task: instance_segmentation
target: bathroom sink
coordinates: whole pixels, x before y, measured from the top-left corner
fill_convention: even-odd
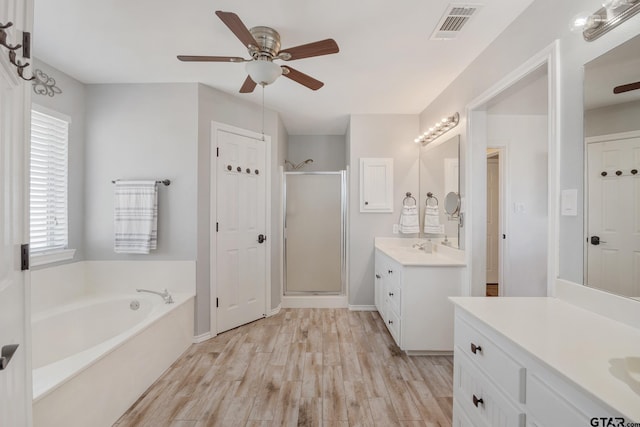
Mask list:
[[[426,244],[423,249],[417,248],[419,247],[405,246],[396,248],[398,251],[409,254],[431,254],[432,252],[432,245],[430,244]]]

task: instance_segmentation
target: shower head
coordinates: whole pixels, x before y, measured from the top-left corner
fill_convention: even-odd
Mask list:
[[[308,159],[295,165],[291,162],[287,160],[285,160],[285,165],[289,165],[290,166],[292,170],[296,170],[300,169],[306,165],[306,164],[313,163],[313,159]]]
[[[308,159],[304,161],[304,164],[311,163],[313,163],[313,159]]]

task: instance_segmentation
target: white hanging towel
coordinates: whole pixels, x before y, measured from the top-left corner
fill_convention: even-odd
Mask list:
[[[157,248],[157,197],[158,191],[156,181],[116,181],[114,193],[114,249],[115,253],[139,254],[146,254]]]
[[[439,217],[439,211],[438,206],[426,206],[425,212],[424,223],[424,232],[430,234],[444,234],[444,227],[440,224]]]
[[[419,222],[418,209],[416,205],[410,206],[404,205],[402,209],[399,224],[399,229],[400,233],[407,234],[419,233]]]

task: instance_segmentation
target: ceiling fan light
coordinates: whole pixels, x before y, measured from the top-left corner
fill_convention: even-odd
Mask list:
[[[254,82],[264,86],[273,83],[282,73],[282,69],[279,65],[267,60],[254,60],[246,63],[246,71]]]

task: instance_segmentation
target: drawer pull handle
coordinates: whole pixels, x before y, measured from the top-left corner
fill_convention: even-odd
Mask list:
[[[393,272],[393,270],[388,270],[388,274],[392,274]]]
[[[380,279],[382,277],[378,274],[375,275],[376,279]]]
[[[471,343],[471,350],[473,354],[477,354],[477,352],[482,352],[482,347],[480,346],[478,346],[473,343]]]
[[[388,295],[392,297],[394,294],[395,293],[389,292]]]
[[[473,396],[473,403],[475,407],[479,407],[479,405],[484,405],[484,402],[482,398],[479,398],[474,395]]]
[[[388,324],[391,324],[389,325],[393,324],[393,321],[392,320],[388,320]]]

